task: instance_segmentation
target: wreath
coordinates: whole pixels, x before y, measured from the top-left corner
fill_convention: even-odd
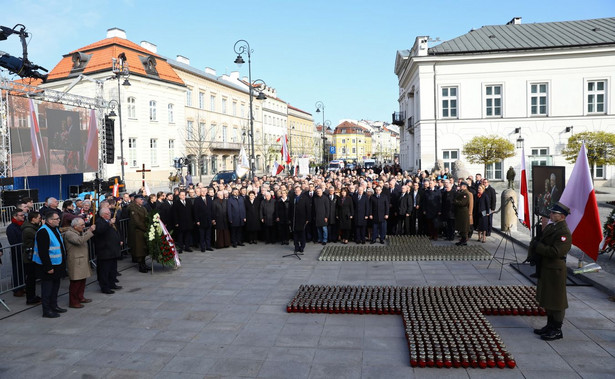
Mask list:
[[[173,239],[163,226],[158,211],[154,210],[148,214],[148,224],[147,244],[149,253],[153,261],[155,261],[165,266],[175,267],[176,263],[175,257],[177,253]]]

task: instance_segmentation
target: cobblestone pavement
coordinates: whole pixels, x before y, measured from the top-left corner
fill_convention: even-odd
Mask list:
[[[86,295],[94,300],[82,309],[70,309],[58,319],[42,319],[40,307],[24,308],[22,299],[6,294],[2,296],[17,314],[0,310],[0,325],[0,378],[199,378],[208,377],[321,378],[440,378],[445,377],[544,378],[611,377],[615,369],[615,307],[594,287],[568,287],[569,307],[563,330],[565,339],[547,343],[536,337],[530,329],[543,326],[546,318],[535,316],[486,316],[517,360],[516,369],[446,369],[410,367],[401,315],[299,314],[286,312],[286,306],[301,284],[425,286],[430,285],[485,285],[530,284],[510,267],[504,266],[502,279],[498,280],[501,265],[487,261],[369,262],[319,262],[317,258],[322,246],[310,243],[302,260],[281,256],[290,252],[288,247],[259,244],[204,253],[182,254],[183,267],[178,270],[158,270],[154,275],[142,274],[132,267],[124,267],[121,283],[125,288],[113,295],[100,294],[94,282],[87,287]],[[484,247],[493,254],[500,239],[491,237]],[[67,306],[67,295],[60,296],[60,306]]]

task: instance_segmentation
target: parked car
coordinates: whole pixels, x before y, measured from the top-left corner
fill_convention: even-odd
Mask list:
[[[210,185],[215,182],[219,182],[221,179],[224,180],[224,183],[229,183],[237,180],[238,178],[237,173],[233,170],[224,170],[226,171],[221,171],[216,174],[215,174],[210,183]],[[242,178],[244,177],[240,178],[238,179],[244,179]]]

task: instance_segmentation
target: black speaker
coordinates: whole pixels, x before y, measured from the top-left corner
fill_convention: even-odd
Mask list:
[[[105,163],[109,164],[113,164],[115,156],[114,153],[114,120],[113,120],[106,116],[105,119],[105,144],[106,150]]]
[[[20,200],[26,197],[32,198],[35,203],[39,201],[38,198],[38,189],[30,189],[26,190],[22,190],[4,191],[2,194],[3,206],[13,206],[17,205]]]
[[[77,198],[81,190],[79,185],[69,185],[69,197],[72,198]]]

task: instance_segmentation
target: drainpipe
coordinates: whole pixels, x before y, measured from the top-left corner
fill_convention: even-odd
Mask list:
[[[434,62],[433,67],[433,76],[434,98],[433,97],[434,104],[434,135],[435,157],[434,166],[437,161],[438,159],[438,139],[437,135],[438,131],[438,125],[437,98],[436,75],[436,63],[438,62]]]

